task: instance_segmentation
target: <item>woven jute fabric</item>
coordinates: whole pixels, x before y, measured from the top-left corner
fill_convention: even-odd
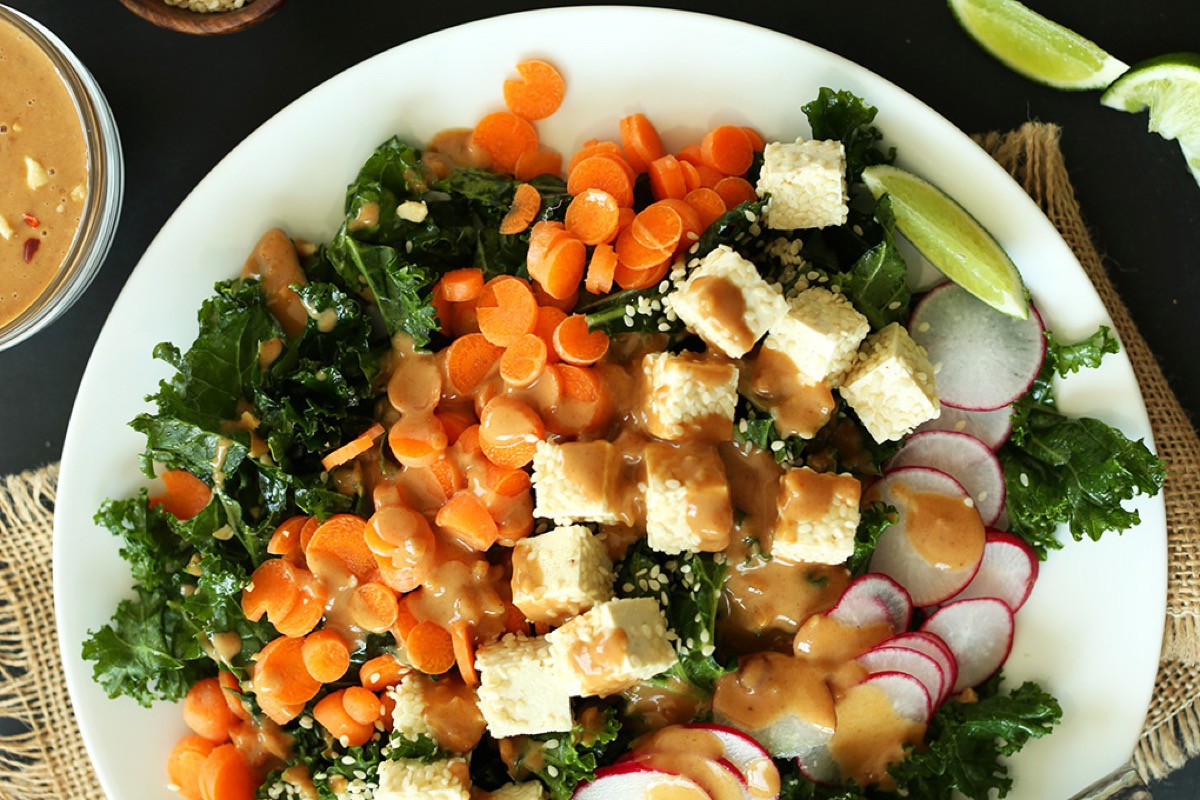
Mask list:
[[[1134,763],[1144,777],[1162,778],[1200,751],[1200,505],[1200,441],[1107,276],[1082,217],[1059,147],[1060,130],[1054,125],[1030,123],[1013,132],[979,137],[980,144],[1010,171],[1061,232],[1099,292],[1136,371],[1153,426],[1157,451],[1167,464],[1166,504],[1169,556],[1169,587],[1163,657],[1156,687]],[[0,738],[0,800],[105,800],[87,756],[61,675],[59,645],[55,633],[51,575],[51,531],[58,469],[55,465],[0,480],[0,715],[21,725],[21,732]]]

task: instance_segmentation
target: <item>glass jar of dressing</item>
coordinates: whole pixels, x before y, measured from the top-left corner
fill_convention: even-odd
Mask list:
[[[94,78],[67,46],[45,27],[19,12],[0,4],[0,350],[16,344],[52,322],[82,295],[106,257],[117,225],[123,193],[124,169],[118,133],[111,110]]]

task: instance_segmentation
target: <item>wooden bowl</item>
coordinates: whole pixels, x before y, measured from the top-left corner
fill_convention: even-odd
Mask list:
[[[249,0],[239,9],[227,11],[201,12],[192,11],[182,7],[169,5],[163,0],[120,0],[125,7],[142,18],[162,28],[192,35],[210,35],[237,32],[258,23],[274,14],[286,0]]]

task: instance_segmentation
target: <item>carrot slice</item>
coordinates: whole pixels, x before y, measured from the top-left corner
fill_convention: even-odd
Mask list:
[[[531,290],[523,280],[512,276],[504,275],[493,279],[485,285],[477,306],[477,317],[481,333],[486,340],[499,347],[506,347],[523,335],[532,331],[536,322],[537,306]]]
[[[537,379],[547,363],[547,345],[535,332],[524,335],[505,350],[500,363],[500,374],[506,383],[517,388],[526,388]]]
[[[557,177],[561,175],[563,162],[562,155],[557,151],[551,148],[539,147],[538,149],[524,152],[518,157],[514,170],[514,177],[521,181],[529,181],[541,175],[551,175]]]
[[[230,728],[237,723],[237,718],[229,707],[225,699],[225,693],[217,677],[209,677],[196,682],[186,694],[183,705],[183,717],[186,724],[198,735],[215,743],[228,741]]]
[[[753,185],[743,178],[734,176],[724,178],[716,184],[713,188],[725,203],[729,210],[744,202],[753,202],[757,200],[757,194]]]
[[[327,472],[351,460],[361,454],[371,449],[377,439],[383,434],[384,430],[380,423],[376,423],[353,440],[328,454],[321,461],[323,469]]]
[[[390,686],[397,685],[410,670],[398,661],[394,655],[388,653],[376,657],[364,662],[359,671],[360,682],[363,687],[373,691],[380,691]]]
[[[416,468],[429,466],[441,456],[448,446],[448,438],[440,420],[433,414],[414,413],[403,416],[393,424],[388,433],[388,444],[393,455],[403,466]]]
[[[170,782],[185,800],[201,800],[200,791],[200,775],[204,762],[217,745],[205,738],[197,735],[188,735],[179,740],[169,754],[167,762],[167,771]]]
[[[702,230],[705,230],[725,213],[727,209],[724,201],[716,191],[709,188],[702,187],[689,192],[683,200],[697,213]]]
[[[260,704],[262,699],[268,697],[280,704],[305,703],[320,691],[321,683],[308,672],[303,653],[305,638],[281,636],[268,643],[256,656],[251,681],[251,688]]]
[[[434,309],[439,331],[445,334],[449,334],[453,321],[454,306],[446,297],[440,283],[436,283],[433,287],[431,294],[430,303]]]
[[[764,138],[758,130],[749,126],[742,126],[741,130],[745,133],[751,144],[751,147],[754,152],[760,152],[764,150],[766,143]]]
[[[204,762],[199,774],[199,787],[202,800],[254,800],[256,790],[260,781],[246,763],[237,747],[231,744],[226,744],[214,749]]]
[[[455,660],[464,682],[469,686],[479,686],[479,678],[474,666],[475,654],[475,647],[474,634],[470,626],[467,622],[460,620],[451,624],[450,632]]]
[[[741,126],[721,125],[709,131],[700,142],[701,154],[704,164],[727,175],[739,176],[745,173],[752,164],[754,149],[750,138]]]
[[[367,725],[373,725],[381,716],[383,708],[379,697],[373,692],[361,686],[352,686],[345,689],[342,699],[343,708],[352,719],[360,724]]]
[[[436,564],[437,545],[433,531],[423,515],[411,509],[400,506],[380,508],[371,516],[364,530],[364,540],[380,568],[389,587],[398,592],[406,592],[415,589],[425,581]]]
[[[503,352],[502,348],[492,343],[483,334],[475,333],[461,336],[453,341],[446,350],[446,369],[451,390],[458,396],[469,396],[497,364]]]
[[[541,285],[535,282],[533,285],[535,299],[539,305],[539,309],[545,307],[550,307],[564,312],[568,312],[574,308],[578,302],[578,291],[575,291],[562,298],[556,298],[548,294]]]
[[[589,188],[574,197],[569,204],[564,219],[566,230],[585,244],[590,246],[609,241],[616,235],[620,215],[618,204],[612,195],[601,189]]]
[[[344,747],[356,747],[365,744],[375,732],[374,724],[364,724],[357,721],[348,714],[344,706],[344,695],[346,690],[342,689],[330,693],[321,699],[313,708],[313,717],[323,727]]]
[[[538,133],[528,121],[509,111],[501,111],[486,115],[476,124],[471,136],[471,144],[482,148],[489,154],[493,166],[499,171],[510,173],[514,171],[518,158],[524,153],[538,150]]]
[[[303,636],[314,628],[325,614],[325,601],[329,599],[329,590],[325,588],[325,582],[314,577],[312,573],[305,569],[297,569],[296,574],[300,583],[300,598],[293,609],[281,620],[271,623],[283,636]]]
[[[279,725],[285,725],[298,717],[306,708],[307,702],[293,703],[282,703],[268,695],[256,696],[259,707],[269,719]]]
[[[320,524],[321,520],[315,516],[309,518],[300,531],[300,544],[302,550],[306,550],[314,532]]]
[[[258,621],[265,615],[272,624],[279,624],[296,606],[300,599],[300,580],[298,568],[289,560],[282,558],[267,559],[255,569],[242,593],[241,606],[244,616],[251,621]]]
[[[636,242],[649,249],[666,252],[672,252],[680,242],[684,232],[683,220],[676,208],[660,203],[655,203],[638,213],[630,227],[630,234]]]
[[[587,189],[593,188],[605,191],[613,197],[619,206],[633,206],[633,180],[630,176],[631,169],[620,158],[599,155],[586,158],[578,162],[568,175],[567,192],[577,196]]]
[[[475,268],[464,268],[445,272],[439,282],[444,297],[452,303],[458,303],[477,299],[482,290],[484,281],[482,270]]]
[[[561,321],[567,317],[566,311],[552,306],[541,306],[538,310],[538,316],[534,331],[536,335],[544,341],[547,347],[547,363],[555,363],[560,360],[557,354],[553,349],[553,334],[555,329]]]
[[[427,674],[434,675],[443,674],[455,665],[455,659],[452,639],[449,632],[437,623],[427,620],[417,624],[409,634],[405,642],[406,650],[409,660],[416,669]]]
[[[303,515],[297,515],[286,520],[279,525],[272,534],[266,549],[269,554],[280,556],[294,562],[304,560],[300,538],[301,531],[310,518]]]
[[[517,63],[516,68],[521,78],[517,80],[509,79],[504,82],[503,92],[506,105],[511,112],[525,119],[533,121],[543,119],[554,113],[560,107],[565,95],[565,83],[562,76],[554,66],[542,60],[528,60]]]
[[[580,314],[567,317],[556,329],[554,335],[554,347],[563,361],[571,365],[584,366],[593,364],[607,353],[609,346],[609,336],[603,331],[588,331],[587,316]]]
[[[599,295],[608,293],[612,289],[614,271],[617,264],[617,258],[614,248],[609,244],[603,243],[597,245],[594,249],[586,271],[585,287],[589,292]]]
[[[587,158],[596,156],[615,157],[629,167],[631,176],[637,174],[632,172],[632,167],[625,159],[620,145],[613,141],[592,139],[584,143],[568,162],[566,171],[568,176],[580,162]]]
[[[396,592],[381,582],[368,582],[357,587],[350,599],[348,609],[351,619],[358,627],[373,633],[381,633],[387,631],[395,622],[398,615],[398,605]]]
[[[535,275],[531,268],[530,273],[546,293],[557,299],[563,299],[577,294],[579,285],[583,278],[586,260],[586,249],[582,241],[569,234],[558,238],[544,260],[542,271]],[[534,321],[536,325],[536,311]]]
[[[218,681],[223,691],[223,695],[227,705],[236,718],[246,721],[252,720],[252,715],[244,703],[244,695],[239,680],[230,672],[222,669],[218,674]]]
[[[160,506],[166,511],[181,520],[187,520],[193,518],[206,508],[212,497],[212,490],[206,483],[185,470],[169,470],[159,475],[164,487],[164,494],[150,497],[149,502],[151,507]]]
[[[500,396],[491,400],[484,408],[480,418],[479,442],[485,456],[495,465],[513,468],[524,467],[532,461],[537,442],[545,438],[545,428],[541,417],[527,404],[506,396]]]
[[[476,299],[452,304],[450,312],[451,318],[450,335],[456,338],[472,333],[478,333],[479,331],[476,313],[477,303]]]
[[[474,494],[466,489],[456,493],[437,513],[435,521],[438,526],[447,530],[460,541],[473,549],[481,552],[485,551],[495,543],[498,533],[495,523],[486,508]]]
[[[650,163],[665,154],[661,139],[656,129],[647,117],[640,112],[621,119],[619,123],[620,136],[626,159],[637,172],[646,172]]]
[[[705,228],[701,223],[700,215],[687,203],[683,200],[668,198],[656,202],[653,206],[660,206],[672,209],[679,214],[683,227],[683,233],[679,243],[677,244],[676,249],[685,249],[699,239]]]
[[[529,473],[524,470],[507,468],[489,464],[486,474],[486,482],[489,491],[499,496],[508,498],[515,497],[531,489],[531,479]]]
[[[690,163],[694,166],[699,166],[703,164],[700,147],[698,143],[693,143],[687,145],[679,150],[675,155],[678,161]]]
[[[304,638],[301,649],[301,656],[306,670],[313,679],[322,683],[331,683],[340,679],[348,670],[350,663],[350,654],[349,647],[344,637],[334,630],[326,628],[311,633]]]
[[[634,234],[634,227],[631,223],[617,238],[615,245],[615,251],[619,262],[629,269],[634,270],[642,270],[657,266],[669,258],[671,254],[671,249],[660,249],[647,247],[638,241]]]
[[[397,620],[393,629],[393,637],[400,642],[404,641],[413,628],[415,628],[419,621],[409,606],[409,595],[403,595],[398,598],[398,611]]]
[[[535,219],[541,208],[541,195],[535,187],[528,183],[522,183],[517,186],[511,207],[499,225],[499,233],[507,235],[514,235],[526,230]]]
[[[683,170],[675,156],[667,154],[649,163],[649,171],[651,191],[655,199],[675,198],[681,199],[687,192]]]
[[[309,570],[316,576],[336,585],[351,574],[361,580],[367,580],[375,568],[375,560],[364,539],[365,519],[353,514],[334,514],[314,532],[306,553]]]
[[[680,161],[679,166],[683,171],[683,187],[689,191],[700,188],[700,171],[696,166],[685,161]]]
[[[619,261],[614,274],[614,281],[623,289],[644,289],[660,283],[667,274],[670,267],[669,261],[664,259],[661,263],[647,268],[634,270]]]

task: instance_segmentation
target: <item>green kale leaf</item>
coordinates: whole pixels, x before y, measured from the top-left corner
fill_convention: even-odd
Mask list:
[[[524,748],[517,759],[516,766],[530,771],[545,785],[551,800],[569,800],[578,784],[593,778],[598,767],[611,763],[627,744],[620,739],[621,724],[614,709],[610,707],[599,709],[593,707],[577,715],[576,723],[570,732],[541,734],[527,737]]]
[[[1074,344],[1060,344],[1052,332],[1046,331],[1047,347],[1047,358],[1053,371],[1062,378],[1083,368],[1095,368],[1099,367],[1104,355],[1119,352],[1120,344],[1109,327],[1101,325],[1098,330],[1089,337]]]
[[[845,564],[854,578],[867,572],[871,557],[883,532],[893,525],[897,520],[895,508],[878,501],[871,503],[862,510],[856,531],[854,552]]]
[[[878,145],[883,138],[882,134],[873,124],[877,110],[849,91],[836,91],[822,86],[816,99],[802,106],[811,127],[813,139],[824,140],[834,139],[842,141],[846,149],[847,182],[852,185],[859,180],[865,167],[883,163],[891,163],[895,157],[895,149],[882,150]]]
[[[740,396],[734,419],[734,436],[737,441],[748,443],[772,453],[778,463],[789,464],[800,460],[806,447],[806,440],[796,436],[784,437],[777,432],[772,414],[757,407],[747,398]]]
[[[894,236],[895,220],[890,198],[884,195],[875,206],[874,217],[878,224],[863,234],[875,242],[855,262],[850,269],[831,278],[859,311],[866,316],[873,330],[878,330],[893,322],[904,323],[908,318],[911,295],[908,283],[908,268],[896,244]]]

